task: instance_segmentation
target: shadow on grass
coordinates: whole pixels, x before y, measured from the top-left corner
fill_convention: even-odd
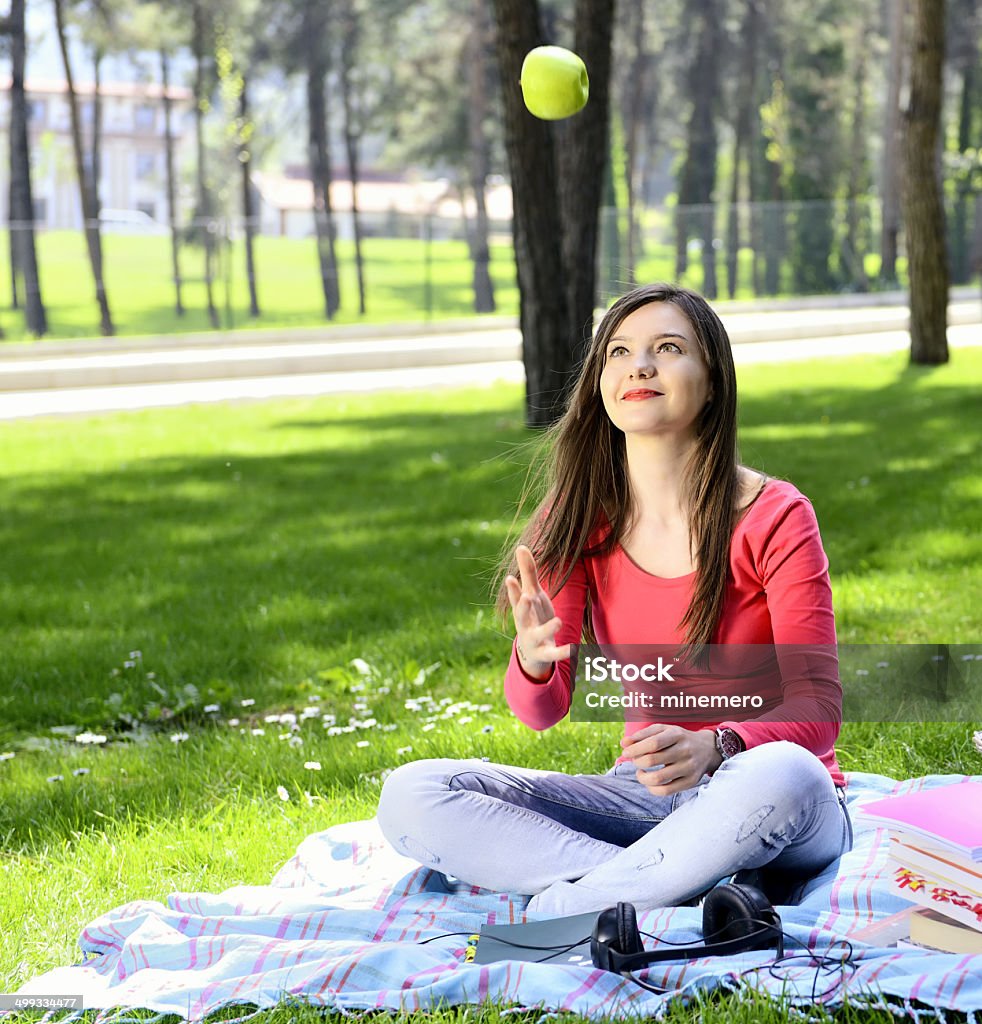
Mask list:
[[[259,705],[295,698],[307,680],[358,655],[398,672],[401,664],[440,660],[458,667],[463,681],[473,667],[502,663],[507,651],[489,612],[487,582],[522,484],[524,455],[501,456],[526,437],[517,407],[503,399],[500,409],[465,413],[403,412],[367,417],[313,414],[271,424],[266,430],[305,430],[305,450],[267,456],[141,458],[104,473],[13,476],[2,482],[0,609],[5,634],[0,675],[0,710],[6,735],[71,723],[95,727],[108,725],[119,712],[143,717],[148,707],[173,707],[190,684],[203,702],[253,697]],[[917,391],[932,371],[903,370],[883,389],[804,388],[747,398],[741,404],[743,461],[792,481],[815,502],[834,576],[899,569],[952,576],[978,563],[977,523],[979,462],[976,387],[959,384]],[[850,641],[880,642],[884,626],[908,617],[913,609],[881,604],[850,619]],[[942,549],[924,549],[925,537],[941,527],[956,538]]]
[[[516,469],[495,459],[522,432],[517,418],[479,412],[471,415],[407,415],[316,423],[320,443],[308,450],[267,457],[156,458],[140,460],[106,473],[27,476],[4,480],[0,544],[5,553],[0,575],[0,610],[5,634],[0,689],[5,733],[70,723],[99,726],[115,711],[142,716],[147,705],[173,704],[190,683],[205,701],[249,697],[268,704],[293,693],[308,676],[358,656],[385,663],[487,660],[501,644],[495,632],[474,625],[478,610],[487,610],[487,576],[509,520],[497,519],[513,499]]]
[[[945,576],[976,566],[982,549],[975,526],[982,463],[976,387],[950,384],[925,389],[938,370],[907,366],[885,387],[868,391],[822,387],[742,403],[741,448],[744,462],[791,479],[815,504],[833,578],[886,571],[925,572]],[[866,614],[852,612],[850,639],[859,643],[905,639],[891,632],[898,623],[890,608],[880,605]],[[982,623],[976,609],[965,606],[963,613],[972,612],[976,629]],[[949,633],[927,639],[949,642],[957,639]],[[931,544],[942,532],[950,535],[943,545]],[[963,629],[963,641],[978,639]]]

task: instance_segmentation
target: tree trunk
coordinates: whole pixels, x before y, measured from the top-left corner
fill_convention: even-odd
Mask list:
[[[846,162],[841,111],[846,101],[847,60],[843,34],[828,32],[828,24],[845,16],[846,0],[812,0],[787,27],[790,48],[787,54],[787,73],[783,79],[787,101],[785,166],[789,193],[793,203],[793,233],[789,252],[793,286],[798,294],[831,294],[842,284],[834,258],[838,244],[834,200],[839,193]]]
[[[102,132],[101,62],[104,56],[100,47],[96,47],[93,56],[94,85],[92,130],[90,150],[91,156],[90,171],[91,207],[94,212],[96,223],[100,225],[100,238],[101,236],[101,224],[100,220],[101,206],[100,188],[101,178]]]
[[[345,10],[341,48],[341,71],[340,78],[344,124],[343,129],[351,190],[351,212],[359,302],[359,312],[363,317],[366,312],[366,293],[360,212],[358,206],[358,188],[360,177],[359,143],[362,132],[361,121],[356,110],[356,100],[351,74],[358,51],[359,35],[358,13],[350,3]]]
[[[577,366],[585,355],[592,337],[596,290],[600,208],[609,153],[609,90],[614,0],[577,0],[574,16],[574,48],[586,64],[590,78],[590,100],[582,113],[560,124],[558,161],[560,214],[562,224],[563,268],[570,322],[570,336],[574,345],[572,365]]]
[[[171,238],[171,253],[172,277],[175,289],[175,310],[178,316],[183,316],[185,311],[182,298],[182,283],[179,256],[180,242],[176,196],[176,182],[174,152],[174,139],[172,125],[172,101],[170,95],[170,61],[165,49],[159,51],[163,92],[166,179],[166,187],[168,206],[168,222]]]
[[[976,116],[976,106],[980,98],[979,81],[979,13],[972,9],[968,23],[958,26],[964,35],[963,42],[965,49],[961,62],[961,84],[958,119],[958,153],[968,161],[972,160],[969,152],[978,143],[973,138],[973,120]],[[970,196],[972,189],[968,170],[958,174],[952,230],[952,282],[958,284],[968,283],[971,277]]]
[[[64,19],[63,0],[54,0],[54,5],[57,35],[65,72],[75,166],[78,180],[84,232],[96,293],[96,300],[100,310],[100,328],[104,336],[115,334],[103,277],[103,260],[98,210],[93,207],[95,188],[90,179],[91,170],[86,167],[77,97],[74,87]]]
[[[251,139],[240,137],[238,151],[241,173],[241,182],[247,281],[248,283],[250,317],[260,317],[260,309],[258,299],[254,245],[256,230],[256,217],[251,179]],[[250,113],[248,99],[248,79],[243,75],[241,90],[239,94],[239,116],[244,130],[249,123]]]
[[[761,112],[763,104],[772,103],[781,95],[781,107],[785,102],[785,68],[787,61],[782,35],[772,18],[773,8],[764,0],[764,30],[763,64],[774,72],[760,76],[758,99],[754,109],[756,127],[751,192],[755,210],[757,239],[755,243],[755,295],[777,295],[781,286],[781,270],[787,247],[787,199],[780,162],[772,156]]]
[[[781,183],[780,168],[776,162],[768,161],[766,167],[771,195],[765,206],[764,229],[765,243],[764,294],[771,297],[779,294],[781,287],[782,258],[786,254],[788,234],[786,219],[786,195]]]
[[[687,126],[686,156],[679,187],[679,207],[680,229],[677,239],[677,265],[683,272],[687,265],[686,247],[690,233],[699,234],[702,240],[703,292],[707,298],[715,298],[717,293],[715,258],[714,205],[713,195],[717,157],[717,138],[715,120],[719,99],[720,29],[721,11],[717,0],[699,0],[688,5],[696,38],[696,53],[690,69],[689,82],[692,107]],[[695,225],[688,219],[692,213],[696,216]],[[690,211],[685,208],[694,206],[699,209]]]
[[[11,309],[16,310],[21,308],[20,298],[19,267],[16,237],[18,232],[12,225],[15,220],[14,175],[10,173],[8,184],[8,248],[11,295]],[[11,138],[8,154],[9,158],[9,166],[8,170],[12,170],[14,155],[14,146]],[[11,130],[13,127],[13,115],[11,111]],[[11,96],[11,109],[15,102]]]
[[[474,0],[474,14],[468,50],[470,101],[468,105],[469,169],[475,205],[475,219],[471,241],[473,272],[474,311],[478,313],[490,313],[495,311],[495,298],[490,272],[489,231],[485,187],[490,165],[490,153],[486,130],[488,80],[487,69],[487,50],[490,32],[487,0]]]
[[[26,98],[24,87],[24,77],[26,58],[25,0],[11,0],[8,21],[11,49],[10,175],[10,223],[13,273],[23,277],[25,318],[27,329],[36,338],[46,334],[48,329],[46,313],[42,298],[36,253]]]
[[[751,129],[754,115],[757,45],[759,30],[759,17],[758,0],[747,0],[740,35],[740,48],[741,54],[733,151],[733,162],[727,232],[727,293],[731,299],[735,298],[738,287],[740,236],[740,220],[739,216],[741,172],[749,150]]]
[[[494,0],[497,55],[502,91],[506,143],[514,205],[513,230],[520,304],[520,315],[526,383],[526,424],[531,427],[546,427],[562,414],[572,359],[566,289],[561,286],[562,248],[562,224],[555,185],[557,168],[554,136],[548,124],[533,117],[525,108],[518,83],[525,53],[544,42],[538,15],[538,5],[530,0]]]
[[[982,275],[982,197],[976,196],[974,206],[974,224],[970,258],[971,267],[976,274]]]
[[[325,314],[328,319],[333,319],[339,307],[339,292],[334,244],[334,233],[330,200],[330,177],[326,127],[324,123],[326,108],[324,93],[326,76],[323,69],[308,70],[307,90],[309,129],[309,147],[314,199],[314,215],[320,272],[325,305]]]
[[[896,283],[897,244],[900,225],[902,151],[901,146],[901,120],[900,97],[904,74],[905,33],[904,29],[909,0],[891,0],[885,5],[889,18],[889,59],[881,179],[881,235],[880,250],[881,256],[880,279],[884,284]]]
[[[623,195],[618,193],[623,181],[624,150],[623,127],[618,110],[612,110],[609,130],[608,157],[604,170],[600,203],[600,249],[597,262],[597,291],[601,298],[601,305],[607,305],[611,297],[621,289],[623,260],[622,245],[622,209],[626,209]]]
[[[529,426],[548,426],[564,412],[569,384],[592,332],[595,291],[600,198],[607,156],[608,98],[613,0],[577,0],[574,17],[575,35],[574,46],[586,64],[590,80],[591,99],[583,111],[559,125],[549,125],[533,117],[525,108],[518,83],[525,53],[544,42],[536,0],[494,0],[499,75],[502,83],[505,134],[514,202],[513,225],[526,376],[526,420]]]
[[[326,9],[316,0],[308,0],[305,9],[305,51],[308,123],[308,149],[314,200],[314,216],[319,264],[326,318],[333,319],[339,307],[340,301],[330,194],[331,170],[329,153],[325,89],[328,68],[324,51],[324,37],[326,33]]]
[[[743,157],[744,140],[737,131],[734,137],[730,198],[727,213],[726,264],[727,286],[727,294],[730,299],[735,299],[738,287],[740,236],[740,209],[739,173]]]
[[[638,223],[638,191],[641,137],[645,123],[652,124],[655,118],[651,105],[645,103],[648,89],[648,57],[645,40],[644,3],[634,3],[629,6],[628,34],[632,41],[631,56],[626,80],[622,88],[622,115],[624,127],[625,153],[624,179],[626,191],[627,213],[624,274],[628,285],[633,287],[636,282],[636,265],[640,255]]]
[[[867,138],[866,115],[868,66],[873,32],[870,17],[864,13],[858,31],[858,43],[855,56],[854,100],[850,140],[850,157],[848,165],[846,234],[842,246],[842,264],[849,274],[848,281],[854,291],[868,292],[869,284],[864,263],[865,257],[864,246],[860,238],[861,213],[859,205],[867,190]]]
[[[910,285],[911,363],[937,364],[948,362],[947,327],[948,270],[941,186],[936,158],[941,121],[944,33],[944,0],[913,0],[910,97],[905,115],[904,176],[903,200]]]
[[[216,330],[219,326],[219,318],[214,299],[214,274],[216,225],[213,217],[211,194],[207,184],[206,149],[204,134],[204,109],[207,103],[205,56],[205,15],[200,0],[194,4],[193,17],[193,38],[192,45],[195,67],[194,87],[195,113],[196,169],[198,203],[196,233],[201,238],[204,252],[204,275],[207,309],[210,325]]]

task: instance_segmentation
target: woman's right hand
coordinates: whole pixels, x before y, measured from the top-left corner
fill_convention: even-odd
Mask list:
[[[550,598],[539,582],[535,561],[531,549],[521,544],[516,550],[516,558],[521,579],[508,574],[505,583],[515,622],[518,657],[526,674],[541,681],[550,679],[555,662],[571,657],[571,644],[556,647],[555,636],[563,622],[555,614]]]

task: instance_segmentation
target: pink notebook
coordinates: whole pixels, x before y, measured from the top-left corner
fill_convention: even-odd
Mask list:
[[[900,831],[921,836],[935,844],[961,853],[975,861],[982,861],[982,782],[964,781],[954,784],[885,798],[862,805],[859,809],[860,815],[873,823]]]

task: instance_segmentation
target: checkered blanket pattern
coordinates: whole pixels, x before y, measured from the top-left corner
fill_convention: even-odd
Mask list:
[[[950,784],[966,776],[934,776],[898,781],[874,774],[852,773],[847,790],[857,832],[854,850],[809,884],[800,906],[780,908],[791,951],[807,946],[832,958],[814,962],[807,954],[772,970],[766,951],[652,967],[645,978],[674,992],[663,997],[645,992],[626,979],[586,966],[507,962],[478,966],[464,961],[468,938],[483,925],[523,922],[525,898],[462,885],[400,856],[386,844],[373,820],[340,825],[308,837],[267,886],[239,886],[218,894],[173,892],[163,902],[137,901],[109,911],[86,926],[79,941],[85,959],[75,966],[55,968],[23,986],[21,993],[83,994],[87,1009],[102,1009],[96,1020],[120,1020],[120,1008],[143,1008],[198,1021],[219,1008],[242,1003],[244,1013],[293,999],[344,1012],[371,1007],[407,1011],[481,1002],[575,1012],[589,1018],[662,1015],[669,998],[685,998],[700,989],[751,987],[786,999],[794,1012],[808,1018],[808,1006],[834,1007],[863,1000],[911,1017],[940,1017],[946,1009],[966,1012],[972,1024],[982,1006],[982,958],[852,943],[851,964],[842,964],[849,934],[906,906],[887,889],[887,833],[856,820],[856,805],[883,795]],[[673,908],[641,914],[641,929],[676,942],[698,940],[702,912],[696,908]]]

